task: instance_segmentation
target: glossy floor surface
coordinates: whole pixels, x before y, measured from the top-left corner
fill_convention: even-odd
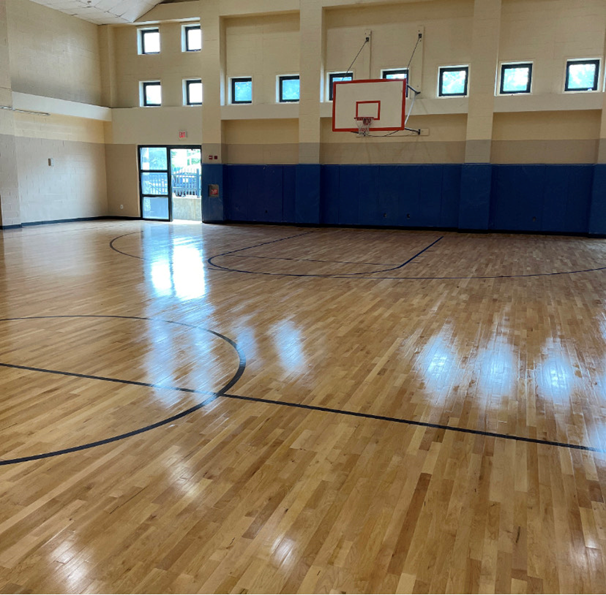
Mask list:
[[[0,233],[0,592],[604,592],[606,588],[606,241],[599,239],[264,226],[159,224],[138,222],[95,222],[30,228]]]

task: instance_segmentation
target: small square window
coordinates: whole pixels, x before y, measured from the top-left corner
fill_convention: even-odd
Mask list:
[[[200,79],[185,80],[185,104],[189,106],[197,106],[202,105],[203,100],[203,96],[202,83]]]
[[[531,92],[532,74],[532,63],[502,64],[501,69],[500,94],[526,94]]]
[[[184,46],[183,51],[190,52],[199,52],[202,48],[202,42],[201,25],[187,25],[183,27],[183,32]]]
[[[240,78],[231,78],[231,104],[251,104],[253,100],[252,77],[242,77]]]
[[[139,54],[156,54],[160,53],[160,32],[158,28],[152,29],[143,29],[139,30]]]
[[[158,80],[154,82],[144,82],[141,84],[142,90],[142,105],[146,107],[157,107],[162,105],[162,91],[161,84]]]
[[[333,101],[334,89],[334,83],[341,82],[352,81],[354,77],[352,73],[330,73],[329,76],[329,101]]]
[[[572,60],[567,62],[566,76],[565,91],[594,91],[598,90],[600,67],[600,59],[593,59],[591,60]]]
[[[468,75],[469,69],[466,65],[459,67],[443,67],[439,69],[439,97],[463,97],[468,95]]]
[[[300,99],[300,79],[299,75],[279,76],[279,102],[298,102]]]

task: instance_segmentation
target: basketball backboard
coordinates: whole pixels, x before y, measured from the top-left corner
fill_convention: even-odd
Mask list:
[[[333,98],[333,132],[360,132],[359,122],[363,121],[370,131],[396,131],[405,129],[406,121],[406,97],[407,79],[390,80],[379,79],[375,80],[359,80],[338,82],[334,83]]]

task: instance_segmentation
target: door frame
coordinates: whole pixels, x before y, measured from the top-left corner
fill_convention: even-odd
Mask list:
[[[172,177],[172,169],[171,150],[176,149],[200,150],[200,176],[202,172],[202,145],[169,145],[147,144],[140,144],[137,148],[137,164],[139,188],[139,202],[141,219],[148,221],[165,222],[173,222],[173,212]],[[143,212],[143,202],[142,173],[165,173],[165,170],[141,170],[141,151],[145,148],[164,148],[167,152],[167,165],[168,169],[166,171],[168,179],[168,203],[169,219],[161,219],[145,218]],[[202,195],[199,199],[202,200]]]

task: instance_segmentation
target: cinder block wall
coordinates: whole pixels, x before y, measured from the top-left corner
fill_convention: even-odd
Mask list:
[[[18,188],[16,192],[17,214],[7,218],[5,197],[0,179],[0,199],[2,203],[2,226],[8,226],[39,222],[104,216],[108,214],[105,154],[105,135],[103,123],[95,120],[57,115],[39,115],[15,113],[10,128],[5,130],[5,143],[13,145],[15,160],[8,166]],[[102,94],[100,70],[101,57],[97,26],[26,0],[3,0],[5,7],[3,27],[6,32],[5,50],[9,65],[7,104],[12,106],[12,94],[17,93],[86,104],[100,105]]]

